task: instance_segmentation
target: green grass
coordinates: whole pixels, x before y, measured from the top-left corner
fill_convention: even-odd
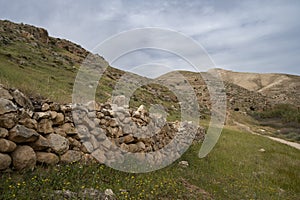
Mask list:
[[[40,166],[34,172],[14,173],[5,173],[1,174],[0,192],[0,199],[50,199],[50,194],[55,190],[63,190],[80,191],[84,188],[94,188],[103,191],[108,188],[111,188],[119,199],[204,199],[208,195],[215,199],[298,199],[300,192],[300,151],[282,144],[277,143],[266,138],[242,132],[224,129],[220,139],[213,151],[205,159],[199,159],[197,156],[201,144],[194,144],[189,149],[179,160],[188,160],[190,166],[187,168],[182,168],[177,165],[178,161],[163,169],[154,172],[143,174],[131,174],[114,170],[103,165],[82,166],[81,164],[65,165],[44,168]],[[265,148],[266,152],[259,152],[260,148]],[[183,184],[183,179],[186,184]]]

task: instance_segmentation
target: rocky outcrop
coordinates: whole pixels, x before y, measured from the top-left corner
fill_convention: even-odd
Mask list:
[[[142,153],[141,155],[163,149],[174,140],[178,143],[186,144],[186,138],[192,137],[191,134],[196,127],[189,123],[167,122],[162,115],[149,113],[147,109],[142,105],[136,110],[126,108],[113,104],[99,104],[95,102],[90,102],[85,105],[76,105],[68,104],[62,105],[49,101],[32,101],[24,95],[18,90],[7,89],[0,85],[0,91],[3,95],[0,99],[0,170],[4,170],[10,168],[16,170],[33,169],[36,164],[50,165],[54,165],[58,163],[72,163],[77,162],[90,163],[92,158],[101,163],[109,163],[117,161],[124,161],[124,155],[127,153]],[[199,141],[203,140],[205,132],[204,128],[198,127],[196,134],[195,139]],[[152,160],[152,162],[163,162],[163,154],[150,158],[143,157],[143,159]],[[177,147],[168,153],[168,157],[177,156],[179,153]],[[118,155],[114,154],[119,151]]]

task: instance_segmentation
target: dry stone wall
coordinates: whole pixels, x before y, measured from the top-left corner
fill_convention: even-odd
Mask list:
[[[85,105],[60,104],[49,101],[35,101],[26,97],[23,93],[16,89],[8,89],[0,85],[0,170],[16,170],[33,169],[38,164],[54,165],[58,163],[67,163],[80,162],[87,163],[95,161],[94,157],[97,156],[97,161],[103,163],[112,162],[118,159],[122,159],[122,153],[119,158],[108,152],[120,149],[125,152],[140,153],[154,152],[161,149],[172,141],[179,131],[181,134],[181,139],[183,142],[185,137],[190,137],[189,133],[196,128],[197,129],[195,140],[200,141],[204,139],[205,130],[201,127],[196,127],[187,122],[181,127],[179,122],[172,123],[166,122],[162,115],[156,114],[149,114],[147,110],[142,105],[136,110],[119,107],[115,104],[99,104],[95,102],[90,102]],[[153,162],[163,162],[160,160],[153,160]]]

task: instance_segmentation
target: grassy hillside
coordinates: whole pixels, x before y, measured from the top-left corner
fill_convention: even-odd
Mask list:
[[[119,199],[232,199],[276,199],[297,200],[300,194],[300,154],[299,150],[283,145],[262,137],[228,129],[224,129],[221,137],[217,145],[209,155],[209,156],[203,159],[198,159],[197,154],[201,144],[195,144],[184,154],[180,160],[187,160],[191,166],[184,168],[178,166],[179,160],[170,166],[155,172],[144,174],[130,174],[117,171],[102,165],[82,166],[80,164],[50,167],[46,169],[40,168],[34,171],[20,174],[12,173],[14,174],[6,173],[1,175],[2,180],[0,184],[1,195],[1,199],[51,199],[54,190],[69,190],[75,192],[81,191],[85,188],[94,188],[103,191],[108,188],[112,189]],[[259,152],[261,148],[265,149],[265,152]]]

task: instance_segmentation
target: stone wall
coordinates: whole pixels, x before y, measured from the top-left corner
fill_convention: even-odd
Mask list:
[[[163,116],[159,114],[149,114],[147,110],[142,106],[135,110],[119,107],[115,104],[99,104],[94,102],[90,102],[85,105],[59,104],[51,101],[35,101],[28,98],[17,89],[8,89],[0,85],[0,170],[6,170],[11,169],[15,170],[32,169],[38,164],[54,165],[58,163],[64,163],[81,162],[88,163],[94,161],[95,154],[99,163],[105,163],[118,159],[108,152],[120,149],[125,152],[140,153],[154,152],[163,148],[172,141],[179,131],[181,134],[181,140],[184,141],[185,137],[190,137],[191,129],[197,128],[195,139],[199,141],[204,138],[205,131],[203,128],[194,126],[190,123],[166,122]],[[158,160],[154,160],[154,162],[163,162]]]

